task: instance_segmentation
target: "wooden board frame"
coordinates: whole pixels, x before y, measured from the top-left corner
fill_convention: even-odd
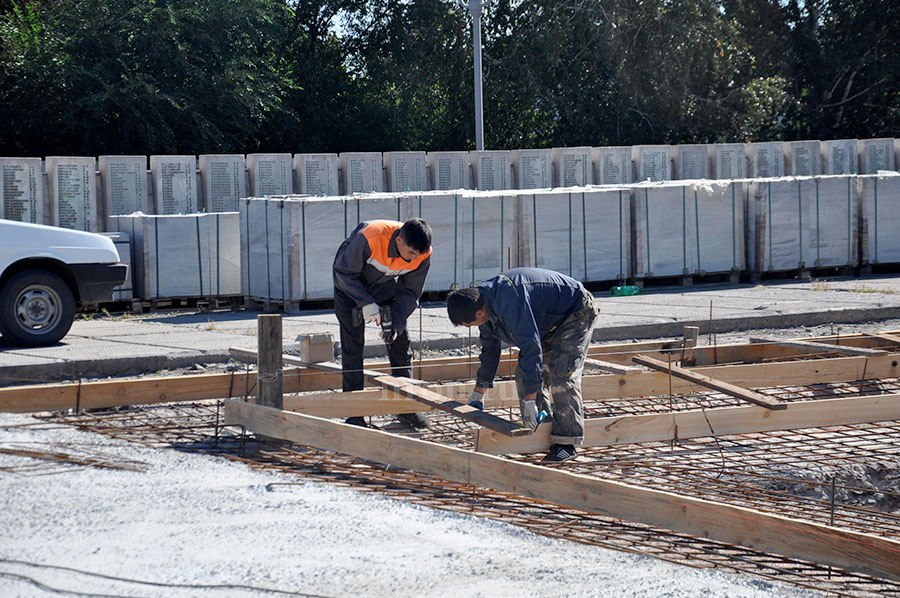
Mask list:
[[[900,581],[900,542],[868,534],[840,529],[729,505],[572,473],[559,469],[524,463],[411,438],[230,399],[225,406],[225,425],[239,425],[265,436],[277,438],[470,484],[667,529],[890,579]]]
[[[70,409],[91,409],[144,404],[238,397],[242,396],[256,384],[256,372],[234,372],[228,373],[22,386],[0,388],[0,411],[21,413]],[[693,367],[691,371],[750,388],[763,380],[770,386],[847,382],[870,378],[900,377],[900,354],[871,357],[840,357],[811,361]],[[383,389],[370,389],[349,393],[330,392],[301,396],[285,396],[284,408],[324,417],[348,417],[426,411],[427,407]],[[671,391],[675,393],[691,392],[697,390],[688,382],[672,378],[661,372],[642,372],[621,375],[588,375],[583,377],[583,392],[586,397],[626,399],[631,397],[664,395]],[[284,393],[314,392],[340,387],[340,374],[286,367],[284,375]],[[498,381],[485,397],[485,405],[489,408],[519,406],[514,382]],[[428,385],[428,389],[452,400],[465,401],[474,386],[472,382],[440,385]]]
[[[790,403],[788,409],[775,411],[756,406],[719,408],[615,417],[591,418],[585,420],[585,435],[583,445],[587,447],[646,442],[675,441],[682,439],[742,434],[900,420],[900,394],[879,395],[796,402]],[[550,423],[540,425],[533,435],[523,439],[512,439],[484,431],[476,434],[476,450],[492,454],[514,454],[546,451],[550,445]]]

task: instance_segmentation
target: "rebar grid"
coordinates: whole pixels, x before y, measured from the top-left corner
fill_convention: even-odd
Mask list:
[[[273,469],[414,502],[434,508],[485,517],[517,525],[543,535],[651,556],[683,565],[742,573],[840,596],[900,596],[900,583],[700,538],[451,481],[286,442],[262,442],[239,430],[222,428],[220,401],[190,404],[163,405],[54,416],[48,419],[150,446],[216,454],[263,469]],[[662,488],[803,519],[831,524],[832,503],[819,495],[795,495],[793,489],[823,486],[821,481],[802,478],[812,441],[826,445],[810,463],[840,463],[847,458],[859,463],[876,456],[882,461],[888,453],[897,461],[900,422],[885,424],[697,439],[686,442],[599,447],[583,451],[577,459],[560,466],[570,470],[647,487]],[[846,495],[861,496],[873,493],[842,478],[833,510],[834,525],[897,537],[900,533],[900,516],[844,501]],[[473,426],[449,414],[432,413],[432,428],[416,436],[471,448]],[[830,396],[860,392],[857,385],[829,385],[806,396]],[[641,399],[645,412],[668,407],[669,397],[656,397],[656,402]],[[396,428],[390,416],[371,419],[383,429]],[[695,403],[676,397],[684,409],[697,407]],[[519,455],[517,459],[536,462],[540,455]]]

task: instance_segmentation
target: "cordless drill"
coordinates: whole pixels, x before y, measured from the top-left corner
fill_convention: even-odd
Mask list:
[[[394,333],[392,328],[391,313],[391,305],[385,305],[380,307],[380,321],[383,339],[386,344],[391,344],[394,339]]]

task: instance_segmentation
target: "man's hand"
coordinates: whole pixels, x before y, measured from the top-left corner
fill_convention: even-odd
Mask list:
[[[483,401],[484,399],[484,392],[479,391],[477,388],[472,391],[468,400],[468,405],[474,407],[479,410],[484,410],[484,405]]]
[[[370,303],[362,306],[362,311],[363,319],[368,322],[375,322],[376,324],[380,324],[379,318],[379,314],[380,308],[376,303]]]
[[[539,423],[536,402],[535,398],[521,400],[520,407],[521,415],[524,425],[532,429],[536,429]]]

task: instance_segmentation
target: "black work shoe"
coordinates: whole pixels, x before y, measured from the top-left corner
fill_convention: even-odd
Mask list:
[[[364,417],[360,416],[350,417],[346,419],[344,423],[357,426],[364,427],[369,427]]]
[[[402,423],[416,429],[424,429],[429,427],[430,423],[427,417],[420,413],[409,413],[405,414],[398,414],[397,419]]]
[[[576,455],[576,448],[572,445],[553,444],[547,454],[542,461],[545,462],[562,462],[572,458]]]

